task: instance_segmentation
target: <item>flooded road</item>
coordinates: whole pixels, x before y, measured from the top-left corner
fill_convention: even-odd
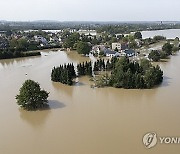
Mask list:
[[[91,154],[119,154],[121,153],[128,154],[132,153],[137,154],[155,153],[162,154],[179,154],[180,150],[180,145],[171,144],[173,145],[159,144],[149,150],[145,148],[142,142],[142,137],[148,132],[155,132],[160,136],[180,136],[180,94],[179,90],[180,86],[180,54],[172,57],[168,62],[164,62],[160,64],[164,72],[164,82],[157,88],[149,90],[128,90],[111,88],[91,89],[89,83],[89,77],[79,78],[80,82],[74,86],[69,86],[58,83],[51,82],[50,77],[52,67],[69,62],[77,63],[88,60],[88,58],[80,56],[73,52],[68,53],[61,51],[59,52],[42,52],[42,57],[25,58],[9,60],[1,60],[0,63],[0,148],[0,154]],[[21,109],[17,106],[15,98],[22,84],[27,79],[31,79],[40,83],[41,87],[50,92],[49,102],[51,110],[32,112],[28,112]]]

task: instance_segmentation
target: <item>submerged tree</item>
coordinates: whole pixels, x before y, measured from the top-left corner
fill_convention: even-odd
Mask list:
[[[60,82],[64,84],[72,85],[73,83],[73,78],[77,77],[76,76],[75,69],[74,70],[74,65],[72,64],[68,64],[66,65],[60,65],[59,67],[55,67],[52,69],[51,76],[51,80],[55,82]]]
[[[159,66],[158,66],[155,67],[151,65],[148,60],[143,60],[140,65],[136,62],[130,62],[128,58],[124,57],[122,58],[116,62],[115,67],[112,71],[111,73],[110,86],[112,86],[118,88],[134,89],[138,89],[151,88],[159,84],[163,81],[163,73]]]
[[[19,105],[23,108],[27,110],[36,110],[47,106],[48,105],[48,101],[47,99],[49,95],[49,93],[44,90],[41,90],[39,83],[36,82],[31,80],[26,80],[22,87],[21,86],[19,95],[16,96],[18,106]]]
[[[173,45],[172,45],[169,43],[165,43],[162,48],[162,51],[164,51],[166,55],[167,56],[172,55],[172,51]]]
[[[148,58],[154,60],[152,61],[158,62],[160,60],[161,56],[160,57],[160,52],[156,50],[152,50],[149,55]]]
[[[78,76],[80,76],[87,75],[92,76],[92,66],[91,62],[87,62],[86,60],[85,64],[83,61],[83,63],[79,63],[77,66]]]

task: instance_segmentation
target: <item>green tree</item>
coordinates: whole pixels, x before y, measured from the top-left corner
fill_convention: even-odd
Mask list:
[[[26,51],[28,47],[29,44],[28,43],[26,39],[22,38],[18,40],[17,50],[20,51]]]
[[[169,43],[165,43],[162,48],[162,49],[166,54],[168,56],[172,54],[172,50],[173,46]]]
[[[64,46],[66,48],[73,48],[77,46],[75,45],[79,40],[80,36],[79,33],[71,33],[73,34],[69,34],[69,36],[65,39]]]
[[[137,39],[142,39],[142,35],[141,32],[137,32],[134,34],[134,38]]]
[[[141,59],[140,64],[141,68],[142,67],[144,73],[148,68],[150,68],[152,66],[149,60],[145,59]]]
[[[11,49],[12,47],[13,49],[17,47],[18,42],[17,39],[13,38],[14,39],[11,39],[9,43]]]
[[[151,68],[149,69],[145,72],[144,79],[146,87],[147,89],[148,87],[148,89],[153,87],[155,84],[155,79],[154,74],[155,76],[154,71],[154,70],[155,69]]]
[[[151,88],[155,85],[156,85],[160,84],[163,80],[163,73],[159,66],[155,66],[157,67],[152,67],[148,69],[145,73],[144,77],[146,88]]]
[[[41,90],[39,83],[36,82],[31,80],[26,80],[22,87],[21,86],[19,95],[16,96],[18,106],[19,105],[23,108],[27,110],[36,110],[44,107],[48,105],[48,101],[47,99],[49,95],[49,93],[44,90]]]
[[[138,46],[136,42],[137,41],[131,41],[129,44],[129,48],[136,49]]]
[[[158,35],[153,37],[153,41],[156,42],[163,40],[166,40],[166,37]]]
[[[152,50],[149,55],[148,58],[151,59],[156,62],[160,60],[160,55],[159,51],[155,50]]]
[[[91,49],[90,45],[86,42],[79,41],[77,44],[77,52],[80,54],[85,54],[83,55],[89,54],[89,53]]]

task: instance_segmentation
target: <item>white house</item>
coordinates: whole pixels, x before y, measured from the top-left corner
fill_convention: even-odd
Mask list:
[[[96,36],[97,34],[96,30],[80,30],[77,32],[81,35],[84,35],[82,34],[87,35]]]
[[[91,53],[97,54],[95,53],[99,54],[101,50],[102,52],[105,48],[105,46],[103,45],[96,45],[92,47],[92,49]]]

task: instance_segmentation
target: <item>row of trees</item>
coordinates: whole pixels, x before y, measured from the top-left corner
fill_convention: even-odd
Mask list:
[[[96,60],[98,61],[94,62],[94,69],[92,70],[97,71],[101,71],[106,69],[106,65],[104,59],[99,59],[101,60]],[[108,64],[110,64],[109,61],[108,59]]]
[[[77,65],[78,75],[79,76],[87,75],[92,76],[92,63],[90,62],[85,61],[87,62],[83,63],[85,62],[81,63],[80,63]]]
[[[173,52],[175,52],[179,50],[179,46],[175,44],[171,44],[168,42],[164,44],[161,51],[156,50],[152,50],[149,55],[148,58],[151,59],[151,60],[156,62],[160,60],[161,59],[167,58],[169,56],[173,54]]]
[[[55,82],[60,82],[64,84],[72,85],[73,83],[73,78],[77,77],[76,76],[75,69],[74,70],[74,65],[72,64],[68,64],[66,65],[61,65],[58,67],[54,67],[52,70],[51,76],[51,80]]]
[[[8,47],[5,49],[1,49],[0,52],[0,59],[4,59],[15,58],[21,57],[36,56],[41,55],[40,52],[24,52],[27,51],[40,49],[36,46],[38,46],[37,43],[33,42],[29,42],[25,39],[24,38],[16,39],[14,38],[10,40],[9,43]]]
[[[115,64],[118,59],[117,57],[112,57],[110,61],[109,58],[105,63],[105,60],[104,59],[100,59],[95,62],[94,65],[93,71],[102,71],[106,70],[107,71],[111,71],[114,67],[115,69]]]
[[[113,67],[110,77],[109,75],[103,76],[103,80],[101,79],[99,80],[104,81],[103,86],[112,86],[118,88],[134,89],[138,89],[151,88],[161,83],[163,79],[163,73],[159,66],[153,67],[148,60],[143,60],[140,64],[136,62],[130,62],[128,58],[126,57],[116,60],[114,69]],[[106,78],[106,80],[105,81],[105,76]],[[102,85],[97,85],[100,86]]]
[[[55,67],[52,69],[51,76],[51,80],[55,82],[60,82],[64,84],[72,85],[73,84],[73,80],[77,75],[80,76],[87,75],[92,76],[92,66],[91,62],[87,62],[86,60],[85,64],[83,61],[83,63],[79,63],[77,66],[77,74],[76,74],[74,65],[73,64],[61,65],[59,67]]]
[[[39,56],[42,54],[39,52],[22,52],[16,51],[14,52],[6,50],[2,50],[4,51],[0,51],[0,59],[7,59],[11,58],[26,57],[35,56]]]

